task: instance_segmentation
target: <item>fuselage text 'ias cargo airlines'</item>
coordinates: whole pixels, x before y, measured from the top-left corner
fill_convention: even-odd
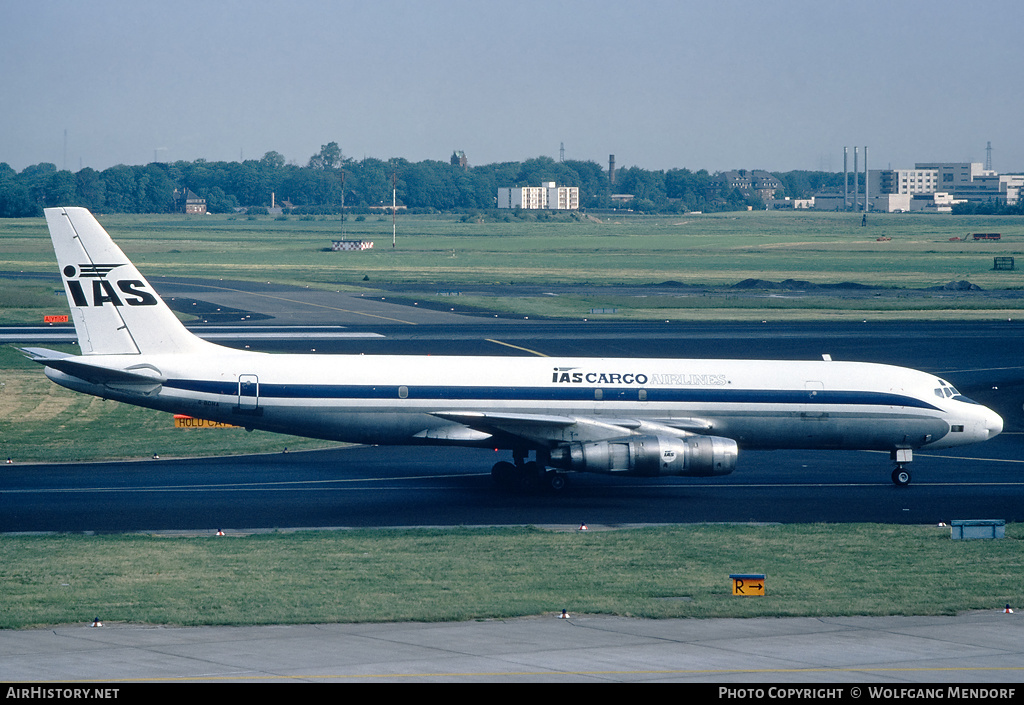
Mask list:
[[[995,412],[966,398],[944,380],[917,370],[877,364],[834,361],[776,361],[266,354],[222,347],[195,337],[180,322],[87,209],[70,207],[45,210],[82,354],[71,355],[38,348],[25,349],[53,381],[72,390],[145,407],[276,432],[367,444],[444,444],[511,449],[514,462],[498,462],[491,472],[500,484],[563,487],[569,471],[650,476],[716,476],[734,471],[739,449],[855,449],[889,451],[894,462],[893,483],[908,484],[913,450],[946,448],[988,440],[1001,432],[1003,421]]]

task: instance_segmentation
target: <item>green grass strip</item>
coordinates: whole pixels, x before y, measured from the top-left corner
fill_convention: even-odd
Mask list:
[[[948,527],[859,524],[854,525],[687,525],[608,531],[557,531],[528,528],[315,531],[202,537],[45,535],[0,537],[0,629],[102,621],[176,625],[239,625],[301,623],[474,620],[550,614],[609,614],[651,618],[769,617],[856,615],[934,615],[1020,604],[1024,528],[1008,525],[1005,540],[951,541]],[[765,573],[767,593],[764,597],[732,597],[730,573]]]

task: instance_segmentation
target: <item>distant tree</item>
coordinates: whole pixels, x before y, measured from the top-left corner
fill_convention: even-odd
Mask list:
[[[261,205],[265,202],[269,203],[270,195],[270,190],[263,190],[263,171],[259,162],[249,160],[241,163],[233,163],[229,165],[228,172],[229,176],[228,191],[234,195],[240,204],[247,206],[256,206]]]
[[[685,169],[672,169],[665,173],[666,196],[671,199],[678,199],[679,205],[678,210],[694,211],[695,210],[706,210],[706,199],[712,178],[706,170],[695,172]]]
[[[398,165],[374,158],[365,158],[360,162],[353,164],[351,181],[346,175],[346,189],[350,189],[352,194],[351,201],[347,196],[345,204],[367,206],[378,205],[385,202],[390,203],[392,187],[392,172]],[[403,163],[403,171],[408,163]]]
[[[69,206],[77,204],[75,178],[71,171],[63,170],[52,174],[46,183],[44,199],[46,207],[59,206]]]
[[[340,148],[336,142],[331,142],[322,146],[319,153],[311,157],[308,164],[309,168],[320,170],[332,170],[342,167],[342,153]]]
[[[91,168],[87,167],[82,169],[75,175],[76,189],[76,199],[77,203],[93,211],[100,211],[104,209],[106,185],[100,173]]]
[[[208,212],[213,213],[232,213],[239,205],[236,197],[232,194],[226,194],[220,186],[215,186],[207,190],[198,194],[206,199]]]
[[[27,187],[14,178],[0,178],[0,217],[8,218],[37,216],[42,214],[41,208],[33,200]]]
[[[660,171],[649,171],[634,166],[617,170],[616,179],[616,189],[623,193],[629,193],[634,195],[636,199],[645,199],[651,201],[656,209],[667,205],[667,196],[665,188],[665,173]]]
[[[283,168],[286,162],[284,156],[275,151],[267,151],[260,161],[260,165],[266,170],[278,170]]]
[[[136,212],[165,213],[173,212],[174,207],[174,200],[173,195],[176,185],[169,175],[165,164],[152,163],[144,167],[136,168]]]
[[[106,189],[106,204],[109,212],[135,212],[135,176],[131,168],[122,164],[106,169],[101,173]]]

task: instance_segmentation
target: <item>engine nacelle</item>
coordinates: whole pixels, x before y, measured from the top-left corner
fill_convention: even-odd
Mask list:
[[[720,437],[695,435],[683,438],[660,436],[637,436],[614,440],[581,443],[574,442],[552,450],[550,459],[554,465],[578,472],[611,473],[645,476],[713,476],[730,474],[735,468],[739,449],[735,441]]]

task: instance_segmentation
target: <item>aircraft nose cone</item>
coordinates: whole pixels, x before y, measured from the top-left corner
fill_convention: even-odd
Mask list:
[[[994,437],[1000,434],[1003,429],[1003,418],[990,409],[987,409],[984,425],[988,433],[988,438]]]

